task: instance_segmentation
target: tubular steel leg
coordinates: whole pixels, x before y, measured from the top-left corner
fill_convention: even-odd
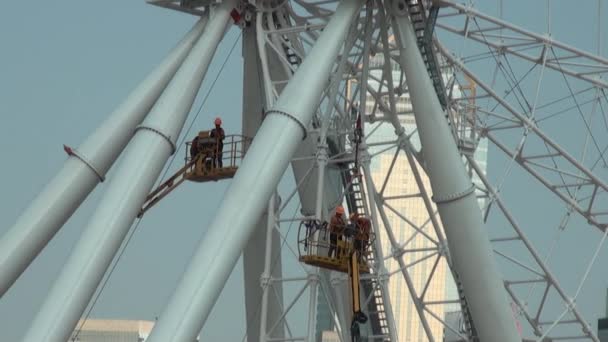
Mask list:
[[[315,335],[316,327],[316,309],[317,305],[318,289],[320,278],[318,274],[318,270],[315,270],[315,273],[308,274],[309,282],[309,289],[310,289],[308,321],[307,332],[307,342],[316,342],[316,333]]]
[[[168,158],[176,149],[175,142],[182,128],[215,51],[223,35],[236,0],[226,0],[214,10],[203,34],[197,41],[186,59],[143,123],[138,127],[120,166],[93,216],[27,334],[24,341],[57,342],[67,341],[130,227]]]
[[[273,109],[269,112],[225,195],[224,199],[208,229],[206,237],[200,245],[173,296],[150,335],[148,342],[192,342],[201,329],[242,251],[255,228],[255,219],[261,215],[299,143],[306,134],[306,129],[317,106],[326,81],[353,18],[358,11],[362,0],[340,2],[335,13],[312,49],[282,93]],[[235,212],[234,208],[241,209]]]
[[[0,298],[4,294],[84,200],[97,184],[104,179],[106,173],[131,138],[137,124],[141,122],[167,85],[189,52],[205,26],[206,19],[201,19],[180,42],[166,58],[77,150],[66,147],[69,157],[60,171],[21,215],[0,241]]]
[[[272,262],[273,251],[272,250],[274,229],[276,224],[276,200],[277,194],[275,193],[270,199],[268,203],[267,221],[266,228],[266,242],[265,247],[264,270],[261,276],[262,298],[260,316],[260,327],[259,338],[260,342],[267,341],[269,337],[269,333],[268,328],[274,323],[270,323],[277,317],[270,317],[273,318],[269,320],[269,312],[272,298],[271,293],[273,284],[272,283],[272,267],[274,266]],[[282,324],[280,329],[282,331]]]
[[[335,272],[330,272],[330,280],[331,288],[339,324],[341,329],[341,336],[343,341],[351,341],[350,326],[352,317],[351,312],[351,307],[349,299],[349,286],[347,278],[344,274]]]
[[[267,215],[262,215],[257,221],[255,232],[243,251],[243,272],[247,325],[247,340],[257,342],[264,335],[270,324],[277,321],[282,311],[282,284],[273,281],[271,291],[277,291],[277,296],[271,292],[263,301],[264,308],[260,313],[260,299],[264,294],[264,288],[260,286],[260,281],[264,282],[272,278],[278,279],[282,277],[282,263],[280,257],[281,246],[279,233],[274,228],[274,222],[269,232]],[[265,88],[260,86],[262,71],[259,53],[263,48],[257,46],[258,30],[257,19],[255,24],[243,29],[243,101],[242,126],[243,136],[254,137],[262,122],[264,108],[268,108],[272,97],[265,98]],[[273,337],[281,337],[285,325],[281,323],[273,332]],[[270,265],[266,268],[265,260],[259,256],[265,255]],[[265,318],[268,323],[261,323]],[[272,252],[266,255],[266,251]]]
[[[423,150],[423,154],[438,210],[443,222],[453,264],[463,284],[466,297],[481,341],[514,342],[520,340],[505,292],[502,280],[497,268],[487,234],[484,229],[480,210],[475,196],[474,187],[467,173],[447,123],[416,43],[416,37],[407,14],[407,3],[402,0],[394,0],[392,21],[396,40],[400,50],[400,65],[405,73]]]

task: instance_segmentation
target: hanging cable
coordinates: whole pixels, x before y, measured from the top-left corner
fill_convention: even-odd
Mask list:
[[[100,296],[105,288],[111,276],[120,260],[143,219],[143,217],[136,219],[136,222],[129,232],[126,241],[121,246],[115,260],[101,282],[101,286],[95,295],[79,327],[75,330],[76,332],[72,338],[72,341],[76,341]],[[155,187],[159,186],[162,181],[166,176],[191,130],[209,96],[213,90],[215,85],[226,65],[242,35],[242,30],[235,40],[230,50],[208,91],[198,108],[195,115],[183,136],[182,137],[178,145],[178,150],[174,153],[158,181]]]

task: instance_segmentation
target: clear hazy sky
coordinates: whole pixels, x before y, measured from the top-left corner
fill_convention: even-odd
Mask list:
[[[19,214],[61,167],[66,158],[61,144],[77,147],[157,64],[196,20],[191,16],[148,5],[143,1],[84,1],[66,0],[53,2],[39,1],[5,1],[0,6],[0,176],[3,183],[0,193],[0,236],[12,225]],[[92,317],[142,319],[152,319],[159,315],[195,249],[226,187],[225,183],[183,186],[145,217],[93,311]],[[39,256],[28,270],[0,301],[0,341],[15,341],[23,335],[93,211],[107,182],[95,191]],[[196,129],[210,127],[214,116],[223,116],[227,132],[240,132],[242,83],[241,50],[238,44],[195,125]],[[241,263],[236,268],[203,331],[206,340],[240,341],[245,331]],[[552,1],[554,36],[580,48],[596,51],[595,1],[583,0],[572,9],[573,2]],[[603,312],[608,273],[602,271],[608,258],[605,250],[579,301],[588,319],[594,321]],[[534,11],[528,10],[525,1],[505,1],[505,18],[542,33],[545,29],[544,12],[545,1],[534,1]],[[228,34],[218,51],[195,105],[197,109],[238,34],[234,28]],[[569,253],[586,255],[600,235],[595,231],[582,237]],[[554,266],[567,276],[571,266],[565,259]],[[482,7],[492,14],[496,14],[496,3]],[[490,170],[499,171],[499,166],[492,166],[492,148],[489,156]],[[537,233],[534,240],[542,242],[544,233]],[[532,215],[533,211],[524,211],[523,215]]]

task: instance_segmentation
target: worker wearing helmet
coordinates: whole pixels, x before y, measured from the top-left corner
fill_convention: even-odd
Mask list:
[[[221,118],[217,117],[214,121],[215,127],[211,132],[210,136],[216,139],[216,151],[215,155],[216,163],[215,167],[222,168],[223,166],[222,159],[223,141],[225,138],[225,134],[223,129],[221,126],[222,122]]]
[[[360,259],[364,254],[366,248],[370,238],[371,224],[370,220],[368,218],[361,216],[357,213],[352,213],[349,218],[351,223],[356,227],[356,232],[354,238],[354,247],[359,254]]]
[[[340,205],[336,208],[334,216],[331,218],[329,226],[330,238],[330,245],[328,253],[328,257],[332,257],[332,253],[336,259],[340,254],[341,251],[338,247],[338,240],[342,240],[342,235],[346,225],[346,221],[344,217],[344,213],[345,211],[343,206]]]

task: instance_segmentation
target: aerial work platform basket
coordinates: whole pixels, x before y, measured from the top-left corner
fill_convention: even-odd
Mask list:
[[[357,251],[359,254],[358,263],[359,273],[369,273],[370,269],[368,262],[371,251],[370,246],[375,237],[371,232],[368,239],[361,238],[357,231],[356,226],[351,224],[346,225],[343,233],[337,235],[337,240],[335,244],[331,242],[331,233],[329,230],[327,222],[321,222],[317,220],[306,220],[301,222],[298,234],[298,244],[299,260],[304,263],[310,265],[340,272],[348,273],[352,255]]]
[[[226,135],[222,144],[218,144],[218,140],[212,136],[211,131],[201,131],[193,141],[186,143],[185,165],[172,176],[165,181],[148,195],[138,215],[139,218],[148,210],[178,186],[186,180],[202,183],[202,182],[215,181],[231,178],[234,176],[250,144],[251,139],[240,135]]]
[[[215,181],[233,177],[237,170],[252,139],[237,135],[230,135],[226,136],[223,142],[223,146],[217,144],[216,139],[211,136],[211,131],[200,131],[196,141],[186,143],[187,147],[185,160],[186,164],[186,168],[184,178],[191,181],[200,182]],[[192,153],[193,149],[196,150],[193,144],[198,144],[198,153]]]

